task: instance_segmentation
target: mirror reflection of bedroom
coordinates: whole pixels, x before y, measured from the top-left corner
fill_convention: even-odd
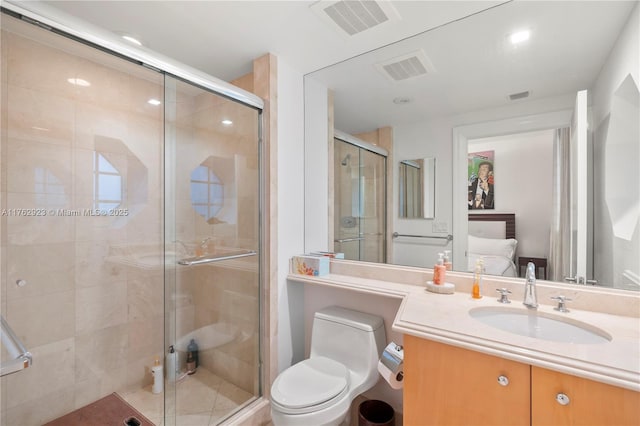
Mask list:
[[[555,133],[552,129],[532,132],[468,140],[469,172],[469,200],[468,271],[472,271],[477,259],[482,257],[486,274],[515,277],[523,276],[528,262],[532,261],[538,269],[537,278],[548,279],[552,265],[549,259],[552,216],[556,213],[553,208],[554,192],[554,153]],[[490,169],[487,177],[478,169],[478,164]],[[507,211],[510,215],[496,214]]]

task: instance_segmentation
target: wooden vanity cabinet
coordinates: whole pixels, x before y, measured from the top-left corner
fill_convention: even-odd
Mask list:
[[[520,363],[411,336],[405,334],[403,338],[404,352],[404,397],[403,417],[405,426],[432,425],[528,425],[530,421],[530,366]],[[508,382],[502,379],[502,384],[498,381],[502,375]]]
[[[406,335],[404,339],[404,426],[441,425],[522,425],[543,426],[582,425],[605,426],[640,425],[640,393],[625,389],[485,354]]]
[[[640,392],[633,391],[578,377],[560,373],[532,366],[531,407],[532,411],[531,422],[532,426],[563,425],[613,425],[617,426],[628,425],[640,425]]]

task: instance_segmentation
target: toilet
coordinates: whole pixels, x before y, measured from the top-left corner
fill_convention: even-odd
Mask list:
[[[386,342],[383,320],[381,317],[335,306],[322,309],[315,313],[313,322],[310,354],[309,358],[294,365],[283,371],[276,379],[271,388],[271,413],[274,426],[307,426],[340,425],[347,416],[352,401],[355,397],[374,386],[378,380],[377,364]]]

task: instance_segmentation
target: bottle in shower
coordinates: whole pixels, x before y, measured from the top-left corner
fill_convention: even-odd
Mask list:
[[[187,355],[186,365],[187,373],[188,374],[190,375],[195,374],[196,370],[196,365],[194,357],[192,352],[190,350]]]
[[[195,362],[195,366],[196,368],[200,365],[199,362],[199,351],[198,353],[199,348],[196,342],[195,343],[195,339],[191,339],[189,344],[187,348],[187,351],[192,353]]]

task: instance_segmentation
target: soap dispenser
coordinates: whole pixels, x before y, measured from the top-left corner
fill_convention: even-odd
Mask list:
[[[481,291],[481,287],[483,268],[483,261],[480,257],[476,262],[474,273],[474,279],[472,289],[472,299],[478,299],[482,298]]]
[[[433,280],[434,284],[439,285],[443,285],[446,281],[446,269],[444,263],[443,253],[438,253],[439,258],[434,268],[434,273]]]

